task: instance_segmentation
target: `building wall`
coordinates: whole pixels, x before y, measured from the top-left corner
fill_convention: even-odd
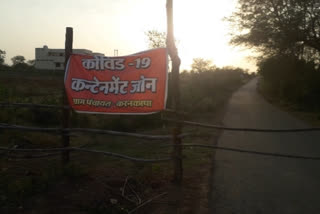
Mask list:
[[[43,46],[43,48],[35,48],[35,67],[36,69],[45,70],[64,70],[64,66],[65,56],[64,49],[49,49],[48,46]],[[83,49],[73,49],[73,53],[77,54],[96,55],[100,55],[104,56],[104,54],[97,53],[93,53],[91,50]]]

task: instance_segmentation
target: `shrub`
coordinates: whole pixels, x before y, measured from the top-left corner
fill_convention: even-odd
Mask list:
[[[180,81],[181,99],[182,107],[184,111],[206,111],[204,112],[212,111],[222,102],[223,98],[232,92],[236,89],[243,84],[243,82],[250,78],[250,76],[246,74],[246,72],[241,69],[229,68],[217,68],[201,72],[183,72],[180,77]]]
[[[274,56],[264,60],[259,63],[259,74],[263,77],[263,81],[264,89],[275,97],[284,101],[295,104],[305,109],[313,110],[320,109],[320,103],[319,96],[320,88],[319,84],[320,76],[319,71],[313,62],[306,62],[305,60],[299,59],[293,56]]]

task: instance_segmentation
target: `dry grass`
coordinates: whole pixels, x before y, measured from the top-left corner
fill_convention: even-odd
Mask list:
[[[138,201],[145,201],[164,192],[168,192],[168,194],[140,208],[136,213],[174,213],[180,210],[184,213],[206,213],[208,209],[207,194],[209,190],[208,180],[210,173],[213,151],[197,148],[185,148],[183,153],[184,157],[184,179],[180,195],[176,191],[176,187],[171,182],[173,171],[171,163],[147,164],[140,164],[112,158],[82,153],[71,154],[71,163],[65,166],[61,165],[60,157],[50,158],[43,160],[14,160],[3,157],[0,160],[0,213],[7,213],[112,213],[126,213],[138,205]],[[57,104],[61,103],[62,81],[62,75],[31,73],[5,73],[0,73],[0,97],[2,101],[43,103],[48,104]],[[171,144],[171,142],[154,142],[124,137],[114,137],[98,135],[82,135],[78,134],[71,137],[71,146],[84,146],[88,148],[119,153],[144,158],[169,157],[173,149],[162,144]],[[159,119],[161,115],[155,115],[141,119],[141,117],[93,116],[73,114],[72,125],[78,127],[86,127],[130,131],[153,134],[171,134],[173,129],[173,124],[164,124],[160,122],[149,122]],[[0,112],[0,122],[50,127],[59,126],[61,114],[50,110],[43,111],[23,109],[5,109]],[[26,133],[0,130],[0,146],[7,146],[17,145],[21,148],[57,147],[61,146],[61,137],[47,134],[35,133]],[[209,123],[219,123],[223,115],[223,104],[237,87],[233,85],[232,87],[225,87],[227,91],[220,91],[219,102],[214,105],[214,112],[196,112],[186,119]],[[214,144],[219,133],[211,130],[196,129],[191,127],[184,127],[184,132],[196,132],[203,137],[184,139],[184,143]],[[130,177],[130,188],[123,193],[123,186]],[[181,197],[180,206],[176,203],[177,197]]]

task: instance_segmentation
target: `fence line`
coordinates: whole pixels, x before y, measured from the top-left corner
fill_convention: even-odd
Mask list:
[[[259,132],[301,132],[320,131],[320,127],[311,128],[291,129],[267,129],[245,128],[237,128],[221,126],[190,121],[186,121],[176,120],[164,118],[163,121],[178,123],[186,125],[216,129],[230,131],[236,131]],[[39,104],[25,103],[14,103],[0,102],[0,107],[20,107],[37,108],[41,108],[64,109],[70,109],[70,106],[48,105]],[[90,132],[98,134],[103,134],[118,135],[119,134],[114,133],[115,134],[109,133],[105,133],[106,131],[95,129],[89,129],[75,128],[68,130],[69,129],[53,128],[47,128],[47,130],[38,130],[36,131],[55,132],[69,131],[72,132]],[[171,109],[165,109],[164,112],[169,112],[181,114],[188,114],[183,112],[177,112]],[[1,125],[10,125],[8,124],[4,124],[0,124],[0,128],[5,128]],[[168,136],[163,139],[171,139],[173,138]],[[184,134],[179,137],[184,137],[189,135]],[[156,139],[160,136],[155,136]],[[121,132],[118,133],[122,136]],[[126,136],[132,136],[131,134]],[[147,139],[153,139],[152,137]],[[163,137],[162,135],[159,139]],[[111,131],[114,132],[116,131]]]
[[[146,159],[133,157],[121,154],[103,151],[86,149],[75,147],[69,147],[45,149],[15,149],[4,147],[0,147],[0,150],[10,152],[51,152],[57,152],[55,153],[39,155],[38,156],[39,158],[46,157],[53,155],[62,154],[59,152],[66,152],[64,151],[74,152],[72,151],[85,152],[99,154],[128,160],[136,162],[147,162],[149,163],[164,162],[172,160],[172,158],[152,159]],[[34,155],[26,155],[24,156],[19,156],[21,157],[15,156],[18,158],[38,158]],[[5,155],[7,154],[2,154]]]
[[[16,107],[14,108],[18,107],[33,108],[41,108],[58,109],[70,109],[72,108],[68,106],[50,105],[40,104],[24,103],[12,103],[4,102],[0,102],[0,107]]]
[[[226,147],[216,146],[207,145],[199,144],[183,144],[180,146],[185,147],[198,147],[214,149],[221,150],[236,152],[243,153],[258,155],[267,156],[279,157],[288,158],[298,159],[313,160],[320,160],[320,157],[314,156],[309,156],[293,155],[287,154],[263,152],[251,150],[247,150],[235,148]]]
[[[51,153],[38,155],[32,155],[28,154],[20,155],[4,154],[3,156],[7,156],[8,158],[15,159],[34,159],[45,158],[55,156],[61,155],[60,151],[55,153]]]
[[[151,163],[169,161],[174,158],[152,159],[145,159],[133,157],[121,154],[103,151],[85,149],[78,147],[55,148],[45,149],[21,149],[0,147],[0,150],[5,151],[0,155],[18,159],[41,158],[53,156],[61,154],[61,152],[71,152],[75,151],[80,152],[85,152],[99,154],[132,161],[141,162],[147,162]],[[151,140],[168,140],[173,139],[173,135],[155,135],[141,134],[108,130],[81,128],[45,128],[25,126],[0,123],[0,129],[17,130],[31,132],[44,132],[62,135],[66,135],[72,132],[76,132],[92,134],[105,134],[117,136],[123,136],[139,138]],[[178,123],[186,125],[207,128],[229,131],[259,132],[275,133],[301,132],[320,131],[320,127],[313,128],[291,129],[266,129],[244,128],[237,128],[214,125],[189,121],[166,119],[162,119],[163,121]],[[272,153],[226,147],[197,144],[180,144],[179,147],[198,147],[237,152],[258,155],[278,157],[299,159],[312,160],[320,160],[320,157],[305,156],[276,153]],[[40,108],[68,109],[71,107],[65,106],[48,105],[24,103],[0,103],[0,107],[17,107]],[[36,155],[32,154],[16,155],[12,155],[13,152],[53,152],[51,153]],[[184,133],[177,136],[182,138],[194,135],[189,133]],[[167,109],[166,112],[176,112],[173,110]],[[164,146],[174,146],[176,145],[170,144]]]
[[[75,149],[77,147],[72,147],[66,148],[62,147],[56,148],[48,148],[44,149],[40,148],[32,149],[21,149],[5,147],[0,147],[1,152],[2,151],[13,152],[55,152],[70,151]]]
[[[163,162],[171,161],[173,159],[171,158],[153,159],[145,159],[132,157],[125,155],[114,153],[102,151],[95,150],[91,150],[79,148],[74,148],[74,151],[87,152],[99,154],[103,154],[103,155],[115,157],[130,160],[136,162],[146,162],[150,163]]]
[[[44,108],[61,109],[71,109],[71,107],[67,105],[61,106],[63,105],[53,105],[43,104],[25,103],[14,103],[4,102],[0,102],[0,107],[4,107],[11,108],[9,107],[20,108]],[[175,110],[166,108],[168,109],[161,110],[164,112],[179,114],[183,115],[187,115],[190,113],[184,112],[179,112]]]
[[[138,162],[163,162],[172,160],[172,158],[156,159],[144,159],[132,157],[121,154],[102,151],[85,149],[78,147],[59,148],[41,149],[15,149],[4,147],[0,147],[0,151],[1,150],[9,153],[2,153],[1,155],[7,156],[18,159],[21,158],[40,158],[52,156],[61,154],[60,152],[66,151],[70,151],[70,152],[74,151],[94,153],[120,158]],[[306,156],[286,154],[267,152],[263,152],[251,150],[247,150],[235,148],[216,146],[200,144],[182,144],[178,146],[185,147],[196,147],[205,148],[235,152],[266,156],[278,157],[295,159],[314,160],[320,160],[320,157],[314,156]],[[34,155],[12,156],[9,152],[17,153],[43,152],[55,152],[53,153],[38,155]],[[171,144],[166,145],[167,146],[175,146]]]
[[[0,123],[0,129],[7,129],[24,131],[29,132],[46,132],[56,134],[66,133],[75,132],[89,133],[96,134],[104,134],[118,136],[125,136],[139,138],[151,140],[168,140],[173,139],[173,135],[153,135],[141,134],[135,133],[123,132],[108,130],[95,129],[81,128],[65,128],[67,129],[59,128],[45,128],[26,126],[15,125],[3,123]],[[192,133],[184,133],[180,135],[177,137],[182,138],[193,135],[192,134]]]
[[[299,132],[303,132],[320,131],[320,127],[310,128],[289,129],[265,129],[245,128],[237,128],[221,126],[208,124],[195,122],[190,121],[186,121],[169,119],[162,119],[162,120],[170,122],[178,123],[186,125],[199,127],[215,129],[229,131],[236,131],[255,132],[261,132],[274,133],[278,133]]]
[[[181,115],[185,116],[190,115],[190,113],[182,111],[172,110],[174,109],[165,108],[167,109],[161,110],[164,112],[173,113],[177,115]]]

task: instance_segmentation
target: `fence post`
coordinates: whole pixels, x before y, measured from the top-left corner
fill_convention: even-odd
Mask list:
[[[73,28],[69,27],[66,28],[65,48],[65,61],[64,65],[65,69],[66,69],[69,58],[72,53],[73,39]],[[70,109],[65,108],[63,109],[62,120],[62,128],[65,129],[70,127]],[[62,136],[62,146],[65,147],[69,147],[70,143],[70,137],[68,132],[63,131]],[[70,159],[69,155],[69,151],[66,151],[62,152],[62,163],[64,164],[68,163]],[[68,101],[65,89],[64,87],[63,92],[63,104],[64,106],[68,106]]]
[[[169,55],[172,61],[172,80],[173,102],[173,108],[177,113],[180,109],[180,98],[179,75],[179,70],[181,61],[178,55],[178,52],[175,43],[174,39],[173,26],[173,0],[167,0],[167,40],[166,42],[168,50]],[[177,137],[181,134],[182,124],[177,124],[173,131],[173,142],[174,146],[173,150],[174,168],[174,176],[173,181],[177,184],[181,184],[182,180],[183,172],[182,159],[182,155],[181,138]],[[175,116],[178,117],[178,112]]]

